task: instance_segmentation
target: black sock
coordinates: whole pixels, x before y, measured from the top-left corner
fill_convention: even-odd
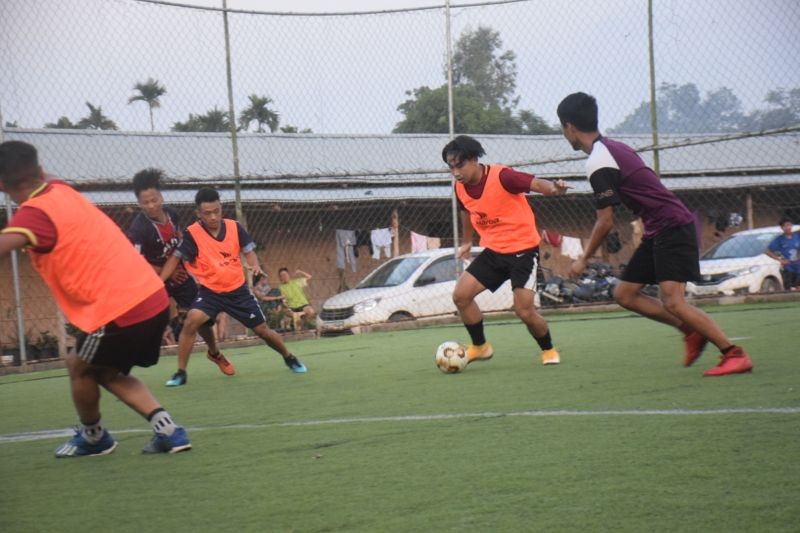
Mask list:
[[[553,346],[549,329],[548,330],[545,335],[541,337],[534,337],[536,341],[539,345],[542,350],[548,350],[553,349]]]
[[[464,324],[468,332],[471,339],[473,345],[479,346],[486,343],[483,326],[483,320],[475,324],[470,325]]]

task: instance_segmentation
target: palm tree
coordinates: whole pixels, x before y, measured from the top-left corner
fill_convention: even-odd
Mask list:
[[[142,101],[147,102],[148,106],[151,128],[154,132],[153,109],[160,107],[160,102],[159,97],[163,96],[167,92],[165,87],[159,84],[159,81],[149,77],[146,82],[139,82],[134,85],[133,89],[140,93],[129,98],[128,103],[130,104],[137,101]]]
[[[82,129],[114,130],[118,129],[117,124],[103,114],[101,105],[96,107],[87,101],[86,104],[90,111],[89,115],[78,122],[77,128]]]
[[[72,123],[70,119],[66,116],[62,116],[54,123],[46,123],[44,128],[59,129],[75,129],[76,125]]]
[[[204,115],[197,116],[197,118],[201,126],[201,131],[208,132],[225,132],[230,130],[230,123],[228,113],[215,107],[211,110],[210,110]]]
[[[269,97],[253,94],[248,97],[250,101],[250,105],[241,112],[239,117],[240,129],[247,130],[252,121],[256,121],[258,126],[257,130],[258,134],[263,132],[263,126],[265,123],[273,134],[278,128],[279,122],[279,114],[266,107],[273,102]]]

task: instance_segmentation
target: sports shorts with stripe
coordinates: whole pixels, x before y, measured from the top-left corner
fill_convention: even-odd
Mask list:
[[[512,289],[523,288],[535,291],[536,289],[539,248],[536,247],[514,253],[502,254],[486,248],[471,262],[466,271],[476,278],[481,284],[492,292],[496,291],[504,282],[510,279]]]
[[[133,366],[149,367],[156,364],[159,360],[162,337],[169,319],[169,310],[166,308],[153,317],[138,323],[123,327],[118,326],[112,322],[90,333],[79,332],[76,339],[76,351],[79,358],[92,365],[115,368],[125,375],[129,374]]]
[[[198,289],[197,296],[191,307],[201,311],[210,317],[212,323],[220,312],[226,313],[246,327],[251,329],[265,322],[265,317],[255,297],[246,283],[234,291],[217,293],[201,285]]]

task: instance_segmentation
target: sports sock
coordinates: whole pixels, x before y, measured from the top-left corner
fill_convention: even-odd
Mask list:
[[[736,347],[735,345],[731,345],[721,350],[721,352],[724,356],[725,355]]]
[[[88,424],[82,422],[81,434],[85,440],[91,444],[95,444],[99,442],[104,433],[104,429],[102,425],[102,419],[98,419],[96,422]]]
[[[678,328],[684,335],[688,335],[694,331],[694,330],[684,323],[682,323]]]
[[[150,423],[153,430],[157,433],[163,434],[170,437],[174,432],[177,426],[176,425],[167,411],[162,408],[158,408],[148,415],[147,419]]]
[[[553,346],[549,329],[548,330],[545,335],[541,337],[534,337],[536,341],[539,345],[542,350],[549,350],[553,348]]]
[[[471,339],[473,345],[478,346],[482,345],[486,343],[486,339],[484,333],[483,324],[482,320],[475,324],[470,325],[468,324],[464,324],[468,332]]]

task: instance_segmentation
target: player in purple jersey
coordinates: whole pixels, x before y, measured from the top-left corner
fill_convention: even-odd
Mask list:
[[[601,136],[598,131],[598,110],[595,98],[579,91],[564,98],[557,109],[564,136],[574,149],[589,154],[586,164],[588,178],[594,193],[597,218],[583,257],[572,264],[571,273],[581,275],[589,259],[600,246],[614,225],[614,206],[623,204],[640,217],[644,227],[643,239],[627,266],[614,293],[615,301],[620,305],[648,318],[676,327],[684,334],[685,348],[684,364],[688,367],[696,361],[709,341],[718,347],[722,354],[718,365],[706,371],[705,377],[748,372],[753,368],[752,360],[741,347],[734,345],[712,318],[685,300],[685,282],[699,279],[699,252],[692,214],[676,196],[665,187],[659,178],[628,145]],[[660,300],[640,292],[645,285],[658,283]]]

